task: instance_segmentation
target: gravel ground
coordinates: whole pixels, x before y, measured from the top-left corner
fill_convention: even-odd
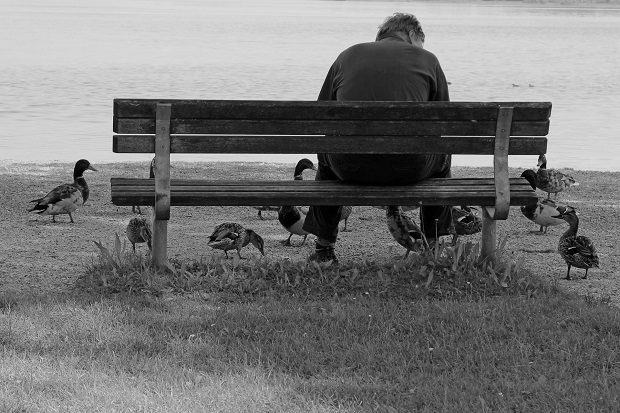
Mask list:
[[[44,164],[0,163],[1,229],[0,246],[0,291],[15,290],[38,294],[66,291],[96,254],[95,240],[111,245],[115,232],[124,237],[125,226],[133,215],[130,207],[117,207],[110,202],[110,176],[148,177],[148,163],[123,163],[95,164],[98,172],[87,171],[85,177],[91,189],[91,199],[74,214],[75,224],[69,223],[69,216],[59,216],[56,223],[52,223],[51,217],[28,213],[29,201],[42,196],[55,186],[72,180],[73,163]],[[566,170],[582,184],[560,194],[559,199],[575,207],[581,216],[580,233],[592,239],[599,253],[602,268],[590,270],[588,279],[582,280],[583,269],[572,269],[573,280],[564,280],[566,266],[556,250],[559,237],[568,226],[551,227],[546,235],[530,233],[538,227],[522,216],[518,208],[512,208],[508,221],[500,222],[498,238],[508,237],[507,247],[515,257],[522,256],[528,268],[564,288],[578,293],[609,299],[612,304],[620,306],[620,245],[618,241],[620,222],[620,191],[617,185],[620,173]],[[293,236],[294,247],[284,247],[279,243],[289,235],[279,225],[276,212],[263,212],[264,220],[258,218],[256,210],[249,207],[173,207],[169,228],[169,256],[184,259],[194,259],[223,252],[210,249],[206,244],[213,227],[223,221],[235,221],[255,230],[265,239],[265,253],[271,257],[304,260],[313,251],[313,237],[309,237],[305,245],[299,246],[302,238]],[[341,263],[370,259],[378,262],[397,259],[405,252],[388,234],[383,211],[370,207],[355,207],[348,223],[348,231],[340,233],[337,251]],[[208,177],[214,179],[233,176],[272,179],[292,179],[293,165],[254,163],[193,163],[173,161],[172,177]],[[453,176],[493,176],[490,168],[454,167]],[[258,250],[249,247],[242,252],[248,255],[259,255]],[[519,176],[521,170],[512,170],[511,175]],[[314,179],[309,170],[306,179]],[[411,215],[417,219],[417,212],[412,210]]]

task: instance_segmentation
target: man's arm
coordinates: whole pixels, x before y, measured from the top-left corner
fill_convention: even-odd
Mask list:
[[[336,93],[334,86],[334,80],[335,72],[334,65],[332,65],[329,70],[326,77],[320,92],[317,100],[322,101],[326,101],[337,100]]]

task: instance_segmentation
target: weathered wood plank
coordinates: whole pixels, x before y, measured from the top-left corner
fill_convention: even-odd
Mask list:
[[[325,152],[336,153],[349,153],[354,146],[357,153],[378,154],[376,153],[443,153],[492,155],[495,150],[494,137],[484,136],[287,136],[253,136],[249,135],[233,136],[200,136],[177,135],[171,137],[171,153],[319,153]],[[118,153],[154,153],[154,135],[114,135],[113,140],[113,152]],[[508,155],[528,155],[547,153],[547,137],[511,137],[508,151]]]
[[[335,182],[317,181],[271,181],[267,186],[265,182],[255,181],[250,185],[246,182],[221,186],[219,181],[196,181],[201,185],[191,186],[190,180],[182,180],[186,185],[178,185],[173,181],[171,189],[171,205],[255,205],[264,203],[271,205],[285,205],[289,204],[314,205],[332,204],[337,205],[383,205],[387,204],[408,205],[415,205],[419,203],[445,205],[495,205],[495,190],[493,179],[480,179],[487,185],[473,185],[473,180],[452,178],[447,180],[433,179],[438,185],[418,185],[393,187],[349,185]],[[112,178],[112,201],[117,205],[147,205],[152,198],[154,189],[152,180]],[[536,202],[537,196],[523,178],[512,178],[516,185],[511,185],[511,205],[522,205]],[[472,181],[472,185],[459,185],[458,181],[463,182]],[[129,181],[132,185],[122,185]]]
[[[510,201],[510,196],[508,162],[509,143],[513,111],[513,107],[500,107],[496,129],[494,163],[495,191],[496,203],[493,219],[500,219],[504,220],[508,217]]]
[[[390,121],[368,119],[360,120],[223,120],[188,119],[172,118],[171,123],[171,134],[252,134],[267,135],[276,134],[299,135],[358,135],[363,136],[404,135],[427,136],[431,135],[488,136],[495,136],[496,121],[474,121],[470,120],[440,121],[423,120],[417,121],[389,120]],[[121,134],[153,134],[155,130],[155,120],[151,118],[114,118],[114,132]],[[514,121],[511,130],[512,136],[543,136],[548,134],[549,126],[549,120],[542,121]]]
[[[157,104],[157,128],[155,141],[154,190],[154,204],[155,213],[153,225],[153,238],[152,249],[153,263],[160,268],[164,268],[167,264],[167,224],[170,217],[171,196],[170,179],[170,125],[171,105],[167,104]],[[153,199],[151,196],[151,203]]]
[[[316,101],[276,101],[254,100],[247,101],[231,100],[169,100],[139,99],[114,99],[114,116],[120,118],[155,118],[155,105],[159,102],[172,104],[172,118],[207,119],[286,119],[327,120],[346,119],[419,120],[455,120],[472,119],[493,121],[497,119],[497,109],[501,106],[510,106],[515,108],[514,119],[518,121],[527,120],[545,120],[549,118],[552,104],[548,102],[338,102]]]

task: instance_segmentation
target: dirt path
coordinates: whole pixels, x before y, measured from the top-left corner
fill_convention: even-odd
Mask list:
[[[26,212],[30,200],[41,196],[58,184],[72,180],[72,164],[0,164],[0,213],[0,291],[13,290],[44,294],[69,288],[88,262],[96,256],[95,239],[111,246],[115,232],[123,237],[126,224],[133,215],[130,207],[117,207],[110,202],[110,176],[148,176],[148,165],[137,163],[95,165],[99,171],[85,173],[91,190],[91,197],[87,204],[74,214],[75,223],[71,225],[67,216],[59,216],[55,225],[49,217]],[[509,220],[499,224],[499,237],[508,236],[508,248],[516,256],[523,256],[527,267],[569,290],[609,299],[614,304],[620,306],[620,192],[617,188],[620,173],[569,171],[581,184],[560,195],[561,200],[577,208],[581,218],[580,233],[589,236],[597,246],[602,269],[591,269],[587,280],[580,280],[583,270],[573,269],[575,280],[564,280],[566,266],[556,251],[558,239],[566,227],[552,227],[546,236],[529,233],[537,227],[522,216],[518,208],[512,208]],[[258,218],[256,210],[249,207],[174,207],[169,227],[169,256],[184,259],[194,259],[222,252],[211,250],[206,244],[206,238],[216,224],[226,221],[235,221],[255,230],[265,239],[266,255],[280,259],[303,260],[313,251],[312,236],[303,247],[284,247],[279,243],[289,235],[280,227],[275,212],[263,212],[264,220]],[[356,207],[348,223],[349,231],[340,233],[337,253],[342,262],[357,261],[365,259],[376,261],[394,260],[405,252],[388,234],[382,210],[370,207]],[[276,164],[190,163],[177,162],[172,166],[173,177],[262,177],[266,179],[291,179],[293,166]],[[453,176],[480,176],[482,169],[454,167]],[[255,249],[248,247],[244,254],[259,254]],[[293,236],[294,245],[300,244],[302,239]],[[488,168],[482,170],[488,177],[493,173]],[[313,179],[311,172],[305,179]],[[417,219],[418,212],[410,212]]]

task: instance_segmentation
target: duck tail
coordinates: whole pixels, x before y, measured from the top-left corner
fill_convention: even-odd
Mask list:
[[[48,208],[48,206],[43,204],[38,204],[37,202],[32,208],[28,209],[28,212],[31,212],[36,211],[34,212],[40,213],[44,211]],[[36,201],[32,201],[30,202],[34,202]]]

